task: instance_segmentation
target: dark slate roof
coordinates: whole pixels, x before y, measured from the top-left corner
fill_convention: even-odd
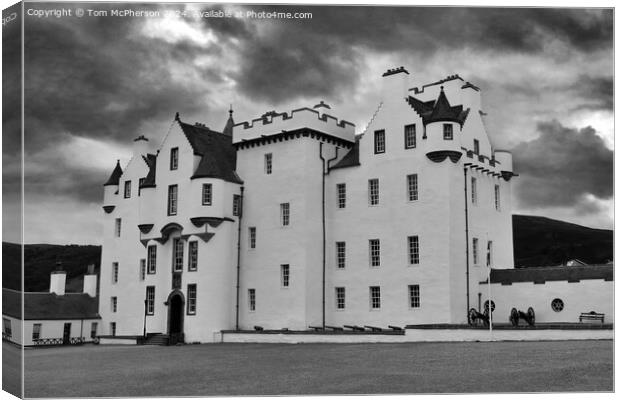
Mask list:
[[[139,188],[156,187],[156,167],[157,155],[148,153],[146,157],[143,156],[144,161],[146,162],[149,168],[149,171],[143,183]]]
[[[211,130],[205,126],[201,125],[190,125],[178,120],[178,122],[194,151],[194,154],[202,157],[191,179],[198,178],[209,177],[222,179],[229,182],[238,183],[244,183],[235,172],[236,162],[236,151],[232,144],[232,136]]]
[[[343,168],[361,165],[359,161],[359,136],[355,142],[353,146],[347,154],[336,164],[329,169],[334,169]]]
[[[98,299],[82,293],[68,293],[61,296],[52,293],[24,292],[24,320],[82,319],[99,319],[98,308]],[[20,306],[21,300],[21,292],[3,288],[3,314],[18,318],[21,314]]]
[[[117,160],[117,163],[110,177],[106,183],[104,183],[104,186],[113,185],[118,185],[119,183],[120,178],[123,172],[120,166],[120,160]]]
[[[433,122],[446,121],[455,122],[463,125],[470,109],[464,110],[462,105],[455,106],[451,106],[442,87],[437,100],[435,101],[424,102],[409,95],[408,101],[411,107],[422,117],[424,126]]]
[[[603,265],[569,266],[533,267],[528,268],[506,269],[491,269],[491,283],[499,283],[506,284],[518,282],[532,282],[543,283],[547,281],[563,281],[576,282],[581,280],[594,279],[601,279],[613,281],[613,264],[607,264]]]

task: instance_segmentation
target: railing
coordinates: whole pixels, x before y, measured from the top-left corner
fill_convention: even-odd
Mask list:
[[[54,345],[77,345],[85,343],[85,337],[74,337],[66,341],[62,338],[47,338],[33,339],[33,344],[37,346]]]

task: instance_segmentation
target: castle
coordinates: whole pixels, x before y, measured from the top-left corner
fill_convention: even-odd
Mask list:
[[[233,123],[232,112],[222,133],[200,124],[187,124],[177,114],[156,155],[148,153],[148,139],[142,136],[135,139],[133,156],[123,171],[119,163],[104,186],[105,227],[102,252],[99,314],[102,319],[101,334],[122,337],[165,332],[173,342],[215,342],[221,330],[285,329],[302,331],[312,327],[363,325],[383,327],[416,324],[465,324],[469,310],[488,307],[488,285],[496,283],[494,303],[503,308],[501,318],[507,320],[508,310],[518,293],[503,302],[501,291],[513,270],[511,188],[514,176],[511,152],[495,149],[485,130],[479,88],[456,75],[419,87],[409,88],[409,72],[401,66],[383,73],[381,102],[364,132],[356,135],[354,125],[338,117],[326,102],[285,112],[270,111],[248,122]]]

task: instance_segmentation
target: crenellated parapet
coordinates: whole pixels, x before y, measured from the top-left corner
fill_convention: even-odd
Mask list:
[[[274,136],[289,132],[296,131],[306,128],[322,133],[337,139],[343,140],[350,143],[354,143],[355,139],[355,125],[345,120],[339,120],[335,117],[324,112],[329,109],[322,102],[320,107],[310,108],[306,107],[293,110],[289,113],[285,112],[280,113],[273,111],[267,112],[260,117],[247,122],[243,122],[235,125],[233,132],[233,143],[235,144],[262,139],[266,137]]]

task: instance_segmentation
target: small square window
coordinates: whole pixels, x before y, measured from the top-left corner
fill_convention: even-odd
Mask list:
[[[336,309],[341,310],[345,309],[345,288],[343,287],[337,287],[335,288],[336,296]]]
[[[378,286],[371,286],[370,289],[370,303],[371,309],[380,309],[381,305],[381,300],[380,287]]]
[[[453,125],[451,124],[444,124],[443,127],[443,134],[444,140],[453,140]]]
[[[206,205],[208,206],[212,205],[212,184],[208,183],[202,185],[202,205]]]
[[[419,308],[420,306],[420,290],[419,285],[410,285],[408,286],[409,290],[409,307],[412,308]]]

